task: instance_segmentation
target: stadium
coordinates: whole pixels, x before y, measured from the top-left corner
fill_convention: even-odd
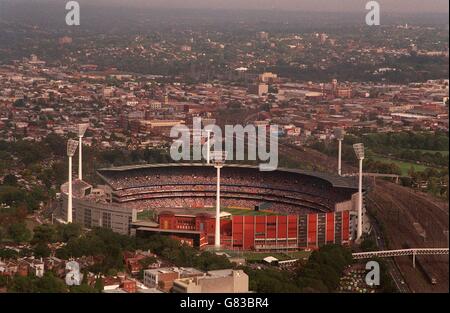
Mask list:
[[[228,164],[221,169],[220,234],[221,245],[224,249],[237,250],[256,250],[260,251],[277,250],[315,249],[327,243],[347,244],[354,238],[358,190],[355,179],[314,172],[288,169],[280,169],[270,172],[259,171],[258,167]],[[216,178],[216,171],[214,167],[206,164],[152,164],[146,165],[126,166],[100,169],[96,172],[103,183],[95,187],[82,180],[74,180],[72,184],[73,194],[73,222],[82,224],[86,228],[97,226],[106,227],[120,233],[139,236],[166,235],[201,249],[214,245],[215,234]],[[67,219],[68,182],[62,186],[61,217]]]

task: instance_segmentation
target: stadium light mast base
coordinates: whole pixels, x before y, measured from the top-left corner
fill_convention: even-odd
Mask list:
[[[211,134],[212,131],[210,130],[206,130],[207,136],[207,157],[206,155],[207,160],[207,164],[210,164],[211,160],[210,156],[211,142],[210,138]]]
[[[363,198],[362,194],[363,172],[363,162],[365,155],[364,150],[364,146],[362,143],[358,143],[353,145],[354,150],[357,158],[358,158],[359,162],[359,173],[358,194],[358,201],[357,228],[357,232],[356,241],[360,240],[362,236],[362,210]]]
[[[78,124],[78,128],[79,148],[79,158],[78,175],[78,179],[80,180],[84,179],[82,177],[82,139],[89,125],[87,124]]]
[[[341,176],[342,176],[342,167],[341,163],[342,147],[342,140],[339,139],[338,142],[338,175]]]
[[[342,142],[344,138],[345,134],[344,130],[341,128],[335,128],[334,130],[334,134],[338,141],[338,175],[341,176],[342,176]]]
[[[67,221],[68,223],[72,223],[73,219],[72,212],[73,211],[72,204],[73,193],[72,188],[72,158],[74,155],[78,145],[78,141],[70,139],[67,144],[67,153],[69,165],[68,182],[68,198],[67,217]]]
[[[215,229],[215,249],[218,250],[221,248],[221,241],[220,234],[221,236],[220,218],[221,208],[220,193],[221,185],[220,181],[221,177],[221,168],[223,168],[226,158],[226,152],[217,152],[213,153],[212,158],[214,166],[217,170],[217,185],[216,202],[216,206]]]

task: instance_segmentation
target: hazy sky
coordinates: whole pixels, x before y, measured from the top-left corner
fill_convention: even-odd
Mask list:
[[[370,0],[79,0],[80,4],[86,3],[119,4],[122,6],[141,5],[166,8],[196,8],[219,9],[270,9],[289,10],[312,11],[337,12],[354,11],[365,11],[365,4]],[[381,6],[381,11],[392,12],[443,12],[448,13],[449,9],[449,4],[448,0],[378,0]],[[0,2],[32,2],[36,3],[53,1],[54,2],[66,2],[70,0],[0,0]]]
[[[98,2],[109,3],[117,2],[123,5],[132,4],[142,4],[160,7],[202,8],[210,8],[225,9],[223,8],[236,9],[242,8],[249,9],[274,9],[313,11],[360,11],[365,9],[366,0],[125,0],[88,0],[92,3]],[[449,4],[448,0],[378,0],[382,10],[397,12],[448,12],[449,8]]]

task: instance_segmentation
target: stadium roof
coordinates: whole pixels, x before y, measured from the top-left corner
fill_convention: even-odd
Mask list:
[[[82,180],[76,179],[72,181],[73,196],[77,198],[81,198],[85,196],[85,190],[92,187],[93,186]],[[69,183],[67,182],[61,186],[61,192],[68,194]]]
[[[155,222],[146,220],[137,220],[139,221],[132,222],[132,225],[136,227],[146,227],[155,228],[159,227],[159,224]]]
[[[295,169],[279,168],[275,171],[282,172],[294,173],[318,178],[328,182],[335,188],[343,188],[358,189],[357,180],[353,177],[344,177],[327,173]],[[101,178],[107,181],[106,177],[105,177],[100,173],[104,172],[123,172],[142,169],[161,168],[165,168],[170,167],[174,168],[181,167],[207,167],[214,168],[210,165],[199,163],[168,163],[164,164],[154,164],[132,165],[114,167],[98,169],[97,171]],[[253,169],[259,171],[259,167],[257,166],[246,165],[236,164],[226,164],[224,168],[240,168]]]

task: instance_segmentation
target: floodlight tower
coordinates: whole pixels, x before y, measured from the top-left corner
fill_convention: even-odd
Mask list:
[[[357,236],[356,240],[360,239],[362,235],[362,205],[363,201],[362,197],[362,193],[363,171],[363,162],[365,155],[364,150],[364,146],[362,143],[358,143],[353,145],[354,150],[357,158],[358,158],[359,162],[359,182],[358,186],[359,190],[358,197],[358,214],[357,219],[358,217],[357,226]]]
[[[215,247],[216,249],[220,249],[221,245],[220,233],[220,213],[221,209],[220,194],[221,185],[220,181],[221,177],[221,168],[223,168],[226,158],[226,152],[219,151],[221,152],[214,152],[213,155],[212,159],[213,159],[214,166],[217,170],[217,185],[216,202],[216,206],[215,229]]]
[[[82,139],[89,125],[90,124],[78,124],[78,129],[79,147],[79,159],[78,176],[79,180],[82,180]]]
[[[338,175],[341,176],[342,174],[342,142],[344,138],[345,134],[344,130],[341,128],[335,128],[334,130],[334,134],[336,138],[338,141]]]
[[[207,136],[207,157],[206,155],[207,160],[207,164],[210,164],[210,157],[211,141],[211,134],[212,130],[206,130]]]
[[[72,223],[72,199],[73,195],[72,188],[72,158],[74,155],[78,145],[78,141],[70,139],[67,144],[67,155],[69,160],[68,191],[68,200],[67,217],[67,221],[68,223]]]

